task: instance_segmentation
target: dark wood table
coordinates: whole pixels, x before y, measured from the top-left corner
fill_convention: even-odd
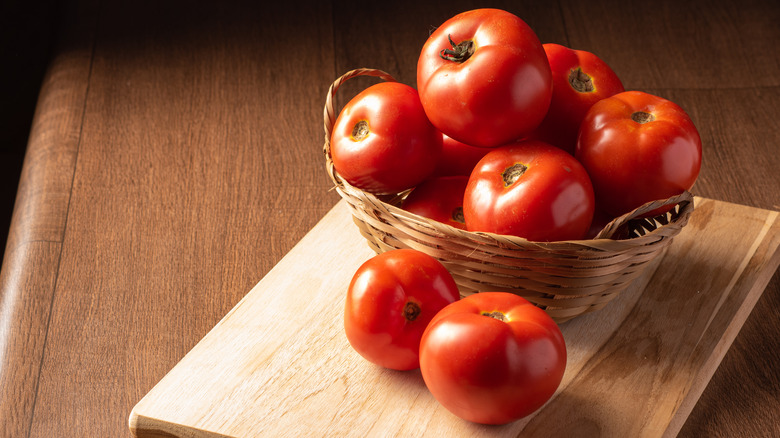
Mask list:
[[[53,47],[37,101],[0,276],[0,436],[128,436],[127,416],[134,405],[238,302],[339,199],[324,169],[322,109],[327,88],[338,75],[357,67],[379,68],[414,86],[417,55],[430,29],[458,12],[480,6],[480,2],[452,1],[436,5],[408,0],[381,7],[371,2],[167,2],[85,0],[58,2]],[[702,173],[692,192],[700,196],[780,211],[780,118],[776,115],[780,96],[780,5],[769,0],[668,2],[564,1],[554,3],[497,1],[490,4],[514,12],[529,23],[543,41],[596,52],[620,75],[626,88],[643,90],[674,100],[690,113],[705,143]],[[682,429],[681,436],[780,437],[780,277],[776,272]],[[357,80],[339,93],[346,95],[370,83]]]

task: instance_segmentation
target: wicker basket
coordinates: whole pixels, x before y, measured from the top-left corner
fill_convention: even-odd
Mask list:
[[[652,202],[612,221],[592,240],[549,242],[534,242],[518,237],[479,232],[467,232],[405,211],[399,207],[406,193],[378,196],[363,191],[342,180],[333,166],[330,151],[330,137],[337,113],[333,106],[333,97],[342,82],[357,76],[375,76],[388,81],[395,81],[390,75],[380,70],[356,69],[345,74],[332,83],[327,95],[324,113],[326,135],[324,149],[327,171],[336,185],[336,190],[349,206],[355,223],[371,248],[378,253],[397,248],[412,248],[426,253],[441,261],[453,275],[463,297],[480,291],[508,291],[522,296],[543,309],[559,323],[580,315],[601,309],[643,272],[647,265],[667,247],[686,224],[693,209],[693,196],[687,191],[672,198]],[[675,205],[669,213],[652,218],[642,218],[646,213],[666,205]]]

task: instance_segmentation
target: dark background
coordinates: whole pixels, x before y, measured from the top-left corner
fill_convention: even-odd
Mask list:
[[[57,18],[59,14],[59,2],[51,0],[44,0],[32,2],[28,0],[3,0],[0,5],[0,69],[0,249],[5,247],[20,175],[39,90],[51,52],[54,39],[57,34]]]

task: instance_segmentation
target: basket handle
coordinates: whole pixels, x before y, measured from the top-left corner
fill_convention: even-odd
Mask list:
[[[679,194],[666,199],[653,201],[646,203],[630,212],[612,220],[593,238],[595,239],[610,239],[619,231],[627,225],[629,221],[646,217],[647,213],[651,212],[662,207],[678,205],[680,206],[677,216],[689,215],[693,208],[693,195],[688,191],[684,191]]]

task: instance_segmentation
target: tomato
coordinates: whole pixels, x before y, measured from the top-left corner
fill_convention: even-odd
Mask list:
[[[626,91],[602,100],[593,105],[587,113],[581,125],[575,156],[579,159],[590,175],[599,206],[607,213],[616,217],[629,212],[645,203],[670,197],[691,189],[700,172],[702,149],[700,135],[688,114],[675,102],[641,91]],[[650,213],[655,215],[672,207]]]
[[[354,275],[349,286],[345,304],[344,323],[346,335],[351,346],[364,358],[380,366],[397,370],[411,370],[419,367],[419,345],[422,334],[429,322],[437,312],[447,305],[459,299],[459,292],[453,278],[441,263],[427,254],[411,249],[399,249],[389,251],[373,257],[360,266]]]
[[[442,309],[432,320],[423,335],[420,346],[420,369],[425,384],[440,404],[462,419],[482,424],[504,424],[532,414],[551,398],[559,386],[565,372],[567,357],[565,341],[560,329],[546,313],[520,296],[505,292],[482,292],[470,295]]]
[[[596,237],[614,218],[605,213],[605,212],[596,205],[596,206],[590,228],[584,237],[586,239],[592,239]],[[613,239],[621,237],[621,235],[612,235]]]
[[[442,151],[442,155],[433,176],[450,176],[461,175],[468,176],[471,172],[476,164],[491,148],[477,147],[465,144],[443,134]]]
[[[431,175],[441,154],[442,137],[427,118],[415,89],[407,85],[395,82],[382,82],[368,87],[353,98],[342,110],[334,124],[330,143],[333,165],[339,175],[352,185],[374,194],[396,193],[413,187]]]
[[[581,239],[588,230],[594,213],[594,195],[591,182],[584,168],[573,156],[558,148],[538,140],[526,140],[497,148],[485,155],[476,166],[471,175],[465,191],[463,208],[466,226],[469,231],[480,231],[517,236],[534,241],[553,241]]]
[[[552,71],[553,87],[551,103],[547,114],[541,124],[530,137],[544,141],[561,148],[574,155],[580,123],[591,106],[602,99],[624,91],[622,83],[616,73],[600,58],[593,53],[581,50],[575,50],[556,44],[543,44]]]
[[[463,217],[463,199],[466,185],[468,181],[468,176],[450,176],[429,179],[414,188],[403,202],[402,208],[418,215],[461,229],[466,229]]]
[[[432,123],[446,135],[472,146],[493,147],[524,137],[540,124],[549,106],[552,92],[551,71],[541,43],[532,29],[516,15],[498,9],[475,9],[458,14],[446,21],[431,34],[424,44],[417,63],[417,86],[424,109]]]

